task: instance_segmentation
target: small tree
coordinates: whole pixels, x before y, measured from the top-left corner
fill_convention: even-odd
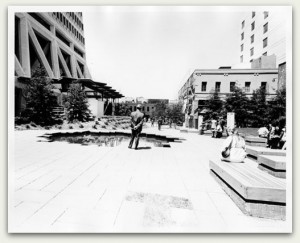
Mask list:
[[[272,121],[278,120],[281,117],[286,117],[286,87],[284,86],[277,90],[276,95],[272,101],[270,102],[270,106],[269,119]]]
[[[249,104],[250,117],[252,125],[252,126],[256,127],[265,126],[268,121],[268,116],[269,108],[268,104],[266,100],[266,89],[262,87],[261,87],[256,90],[254,90],[251,98]]]
[[[235,86],[233,91],[231,94],[227,95],[224,105],[226,112],[234,112],[235,114],[236,124],[238,127],[240,126],[244,127],[247,122],[249,118],[249,112],[248,114],[249,106],[249,100],[241,88]]]
[[[167,106],[165,102],[159,102],[161,103],[157,103],[155,106],[155,110],[154,115],[157,117],[162,117],[166,116],[166,114]]]
[[[46,71],[43,66],[38,66],[34,71],[33,69],[32,77],[25,87],[24,91],[24,96],[26,103],[26,109],[22,112],[21,116],[26,117],[31,121],[35,122],[36,124],[45,125],[50,125],[54,123],[54,120],[52,115],[52,111],[55,106],[57,106],[57,100],[55,96],[52,91],[54,87],[51,82],[51,80],[48,76]]]
[[[206,102],[206,107],[211,111],[210,116],[210,118],[215,117],[216,117],[220,116],[223,106],[223,102],[220,98],[219,93],[216,91],[215,91]]]
[[[115,107],[115,115],[118,116],[128,116],[132,113],[131,112],[128,107],[124,104],[117,104]]]
[[[67,118],[69,122],[80,121],[82,122],[87,121],[90,117],[91,113],[89,109],[88,108],[88,101],[84,91],[83,92],[82,87],[80,84],[72,83],[71,82],[68,92],[67,96],[65,98],[65,107],[67,111]]]
[[[174,121],[182,121],[184,120],[183,105],[180,101],[179,103],[176,103],[168,106],[166,110],[166,115]]]

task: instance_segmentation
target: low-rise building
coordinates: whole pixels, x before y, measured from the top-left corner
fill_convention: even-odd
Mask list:
[[[196,69],[182,87],[178,94],[178,99],[184,103],[186,116],[186,125],[190,124],[189,126],[197,127],[198,111],[205,107],[205,101],[209,99],[213,95],[215,91],[219,93],[220,98],[224,100],[228,94],[232,92],[235,86],[242,88],[247,96],[251,97],[253,91],[261,87],[265,88],[268,100],[272,99],[275,95],[279,87],[278,72],[278,68],[260,69],[231,69],[230,67],[216,69]],[[191,120],[195,120],[192,123]]]

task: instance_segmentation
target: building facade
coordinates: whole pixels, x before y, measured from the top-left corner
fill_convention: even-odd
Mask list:
[[[25,102],[22,96],[22,92],[27,80],[31,78],[33,71],[39,66],[44,67],[48,75],[53,81],[56,88],[54,91],[58,98],[58,102],[61,102],[61,97],[67,90],[69,84],[73,81],[79,81],[87,92],[94,115],[100,115],[99,110],[106,110],[97,106],[104,106],[103,98],[112,98],[113,99],[122,97],[123,96],[104,83],[93,82],[86,62],[85,43],[83,17],[81,12],[20,12],[15,14],[15,36],[14,40],[15,78],[15,114],[19,115],[20,111],[25,108]]]
[[[277,66],[286,61],[286,19],[285,12],[275,11],[264,11],[258,12],[252,11],[254,12],[246,12],[241,20],[240,25],[240,62],[243,63],[251,62],[256,59],[262,56],[276,55],[276,65]]]
[[[178,95],[178,99],[184,103],[184,108],[186,116],[186,125],[191,127],[197,127],[197,125],[198,114],[205,106],[205,101],[209,99],[213,95],[216,90],[219,94],[220,98],[224,100],[228,94],[230,94],[235,86],[242,88],[246,95],[246,96],[251,97],[253,91],[261,87],[266,88],[267,99],[271,99],[275,96],[279,86],[278,73],[278,69],[236,69],[222,68],[220,69],[198,69],[194,71],[179,91]]]

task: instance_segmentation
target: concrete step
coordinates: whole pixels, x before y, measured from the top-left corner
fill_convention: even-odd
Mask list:
[[[258,164],[258,168],[276,177],[282,178],[286,178],[286,158],[285,156],[267,155],[259,155],[257,161],[259,165]]]

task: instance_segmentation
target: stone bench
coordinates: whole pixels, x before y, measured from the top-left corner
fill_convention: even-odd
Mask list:
[[[246,145],[254,146],[265,147],[267,146],[267,140],[268,139],[259,137],[251,136],[246,136],[245,139]]]
[[[260,155],[257,160],[258,164],[258,168],[274,176],[281,178],[286,178],[286,157],[284,156],[264,155]]]
[[[253,146],[246,146],[246,152],[248,157],[257,161],[258,156],[261,155],[267,155],[282,156],[286,156],[286,150],[277,149],[273,149],[261,147]]]
[[[219,160],[215,161],[210,160],[209,166],[211,175],[216,179],[223,189],[242,211],[246,215],[265,218],[285,220],[286,216],[286,184],[284,179],[278,178],[271,175],[260,170],[250,161],[246,159],[244,163],[230,163]]]

